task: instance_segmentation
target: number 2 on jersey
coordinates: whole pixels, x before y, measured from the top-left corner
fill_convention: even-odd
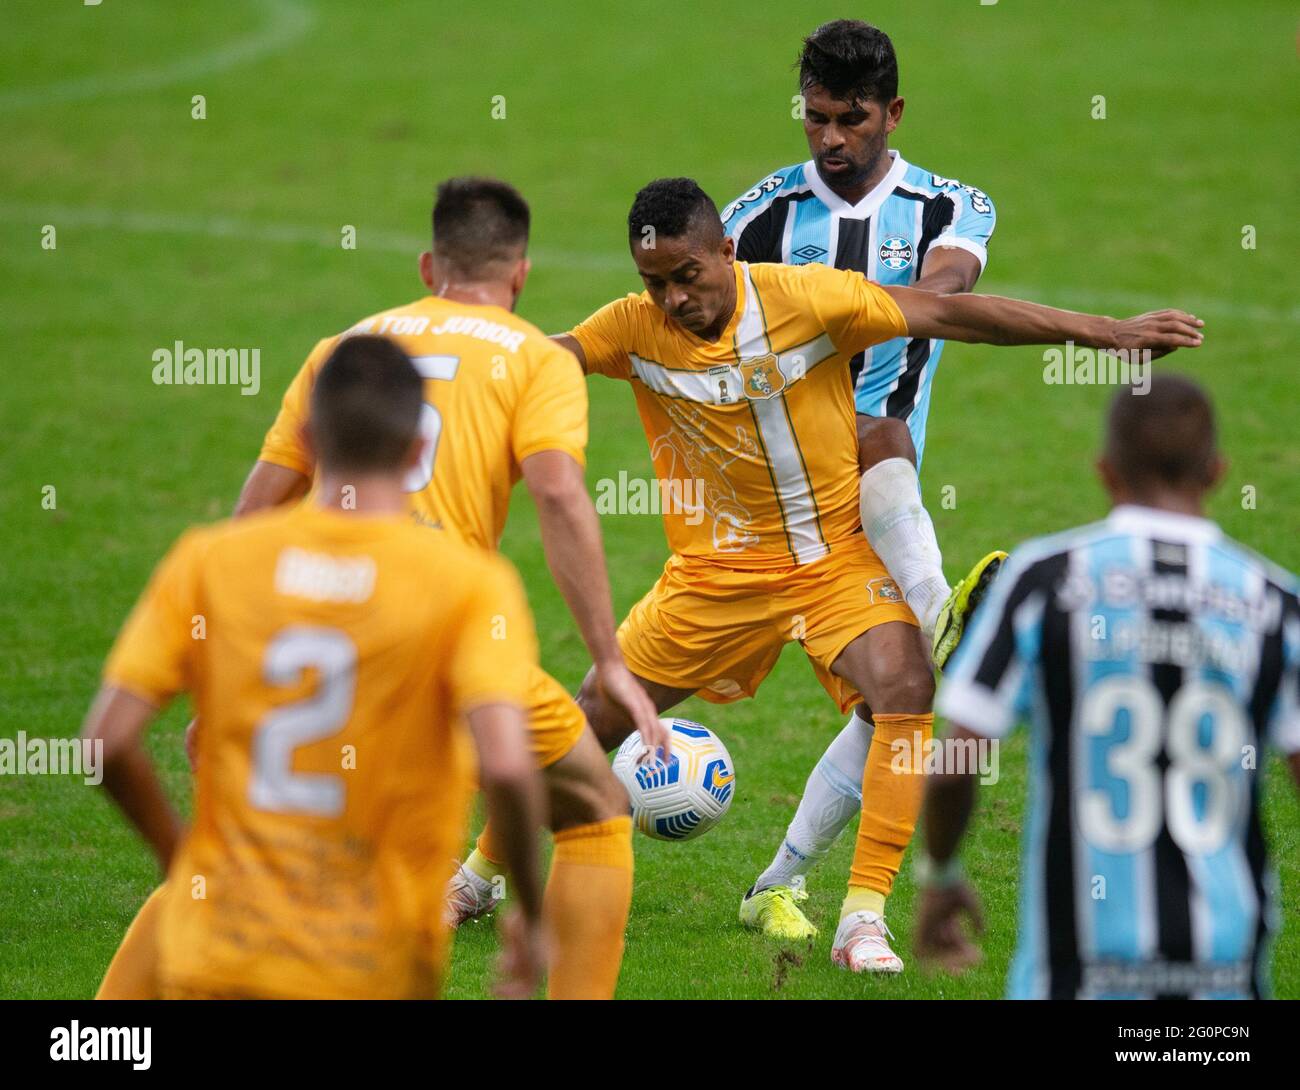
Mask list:
[[[252,741],[252,774],[249,786],[249,801],[257,810],[335,818],[344,811],[345,787],[341,776],[318,773],[295,773],[292,769],[294,750],[342,731],[351,715],[354,701],[357,653],[353,640],[337,629],[299,625],[281,630],[268,645],[263,664],[263,677],[270,686],[296,685],[309,668],[318,672],[319,686],[310,697],[274,709],[255,726]]]

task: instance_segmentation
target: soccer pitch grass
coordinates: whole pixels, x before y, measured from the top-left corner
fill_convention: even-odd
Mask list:
[[[420,295],[414,258],[425,242],[433,183],[457,172],[495,173],[517,183],[534,206],[533,269],[519,312],[548,330],[561,330],[638,284],[624,245],[624,217],[634,191],[652,177],[690,173],[723,205],[775,168],[807,157],[791,105],[798,40],[824,19],[865,13],[846,5],[773,3],[538,6],[233,0],[181,18],[163,6],[11,0],[0,55],[2,297],[7,361],[0,415],[5,564],[0,569],[0,733],[58,736],[77,732],[112,638],[159,556],[186,525],[227,514],[288,382],[315,341],[370,313]],[[1300,446],[1297,442],[1295,258],[1300,232],[1286,193],[1295,187],[1295,27],[1291,4],[1077,3],[877,2],[864,14],[895,39],[907,112],[891,143],[910,161],[988,191],[999,220],[981,290],[1120,315],[1176,304],[1206,319],[1206,347],[1157,365],[1189,371],[1214,392],[1231,469],[1210,510],[1228,532],[1292,569],[1300,568]],[[983,789],[966,863],[984,899],[988,926],[983,967],[965,977],[856,978],[831,966],[828,952],[852,847],[847,834],[811,878],[810,915],[823,931],[811,948],[783,950],[738,929],[737,900],[774,851],[812,765],[842,722],[796,649],[789,649],[755,700],[720,708],[692,700],[679,711],[718,730],[738,765],[736,802],[718,830],[685,846],[638,840],[635,893],[620,998],[998,997],[1013,946],[1024,775],[1023,736],[1005,748],[1001,783]],[[952,578],[990,548],[1101,516],[1105,504],[1090,469],[1107,388],[1045,385],[1041,350],[948,346],[934,393],[923,480]],[[131,916],[159,878],[151,858],[102,793],[69,777],[0,777],[0,997],[90,997]],[[1300,806],[1280,764],[1270,764],[1266,827],[1281,876],[1284,930],[1273,951],[1276,993],[1300,998]],[[518,501],[504,543],[528,584],[548,668],[573,687],[585,671],[583,646],[546,571],[530,503]],[[652,472],[628,389],[592,380],[589,480]],[[180,340],[191,346],[260,348],[261,390],[153,385],[151,353]],[[657,518],[627,515],[602,520],[619,615],[653,583],[667,553]],[[496,940],[481,924],[458,936],[448,994],[483,997]],[[189,805],[181,736],[187,708],[172,708],[150,741],[174,797]],[[912,961],[913,887],[906,867],[889,910],[903,959]],[[41,247],[44,225],[57,229],[57,249]],[[205,95],[206,118],[191,118],[194,95]],[[356,227],[356,249],[339,244],[346,225]]]

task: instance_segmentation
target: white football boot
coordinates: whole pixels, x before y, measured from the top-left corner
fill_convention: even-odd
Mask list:
[[[832,948],[832,962],[855,973],[861,972],[894,974],[903,972],[904,962],[892,951],[888,940],[893,938],[882,917],[874,912],[860,911],[849,914],[839,922]]]
[[[452,931],[467,921],[482,917],[492,912],[502,900],[496,894],[494,884],[486,881],[468,869],[464,864],[460,864],[448,884],[444,906],[444,922]]]

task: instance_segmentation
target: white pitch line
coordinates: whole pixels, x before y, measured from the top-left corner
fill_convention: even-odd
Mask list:
[[[333,228],[249,220],[221,215],[191,215],[80,206],[0,204],[0,221],[31,224],[37,233],[42,225],[85,227],[138,234],[164,234],[235,239],[252,242],[308,245],[338,250],[343,223]],[[1225,300],[1180,297],[1175,290],[1164,297],[1142,292],[1098,290],[1087,286],[1035,285],[997,283],[980,286],[988,292],[1043,301],[1048,295],[1059,305],[1128,312],[1176,306],[1202,316],[1292,325],[1300,324],[1300,308],[1236,303]],[[561,269],[602,272],[631,272],[631,261],[625,254],[533,248],[530,252],[536,264],[548,273]],[[357,248],[413,257],[429,245],[424,237],[357,225]]]
[[[37,230],[44,224],[79,226],[141,234],[159,234],[238,239],[243,241],[309,245],[339,250],[343,222],[333,228],[246,220],[222,215],[209,216],[112,209],[104,207],[0,204],[0,221],[33,224]],[[530,255],[550,271],[556,265],[586,271],[631,271],[631,260],[624,255],[531,248]],[[428,238],[357,225],[357,248],[414,257],[429,246]]]
[[[167,64],[120,74],[95,74],[40,86],[14,89],[0,94],[0,110],[16,110],[30,107],[135,93],[155,89],[245,64],[286,48],[306,33],[315,22],[315,13],[298,0],[256,0],[264,13],[264,23],[247,36],[204,52],[181,57]],[[99,17],[97,9],[87,8],[87,19]]]

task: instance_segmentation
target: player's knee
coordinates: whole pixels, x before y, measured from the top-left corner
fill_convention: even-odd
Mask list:
[[[890,714],[924,714],[932,709],[935,692],[935,686],[932,674],[928,668],[915,666],[892,673],[889,677],[879,679],[877,704]]]
[[[860,414],[856,417],[860,472],[864,472],[873,465],[890,458],[905,458],[915,464],[916,454],[910,430],[904,421],[893,417],[875,417]]]
[[[629,805],[626,791],[603,759],[599,766],[590,769],[580,778],[569,775],[549,779],[548,790],[552,830],[558,832],[568,829],[609,820],[628,813]]]

